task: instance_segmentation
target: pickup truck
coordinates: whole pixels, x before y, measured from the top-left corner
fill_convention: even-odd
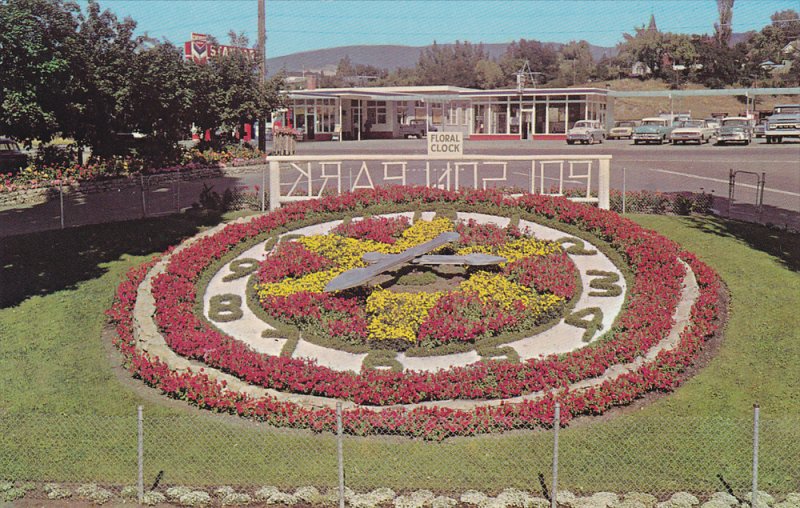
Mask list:
[[[426,136],[428,131],[436,131],[435,126],[428,126],[426,120],[421,120],[413,119],[407,124],[401,124],[399,130],[401,137],[406,138],[414,137],[418,139]]]
[[[605,131],[598,120],[582,120],[575,123],[572,128],[568,130],[566,142],[571,145],[577,142],[584,144],[593,144],[596,142],[602,143],[605,136]]]
[[[673,129],[672,122],[669,118],[657,117],[650,117],[643,119],[640,125],[634,128],[632,137],[634,144],[647,143],[653,143],[662,144],[668,140]]]
[[[796,137],[800,138],[800,104],[775,105],[772,115],[768,117],[765,129],[765,135],[768,144],[779,143],[786,137]]]
[[[741,143],[745,145],[750,144],[753,133],[753,123],[751,119],[746,117],[727,117],[722,119],[716,144],[723,145],[732,142]]]

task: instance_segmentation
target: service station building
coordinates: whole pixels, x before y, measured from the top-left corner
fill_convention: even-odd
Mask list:
[[[533,89],[535,88],[482,90],[449,86],[409,86],[405,87],[370,87],[300,90],[287,92],[287,108],[274,117],[272,121],[303,130],[305,139],[323,140],[340,139],[348,140],[402,138],[401,126],[413,120],[427,122],[429,130],[462,132],[465,139],[480,140],[564,139],[567,129],[578,120],[599,120],[604,124],[611,120],[608,110],[608,90],[595,88]]]

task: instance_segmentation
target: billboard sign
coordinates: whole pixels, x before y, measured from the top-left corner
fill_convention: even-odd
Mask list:
[[[207,63],[208,59],[218,56],[225,56],[234,53],[242,53],[252,58],[256,58],[256,50],[250,48],[210,44],[206,34],[191,33],[192,40],[184,43],[184,55],[186,60],[190,60],[199,64],[203,64]]]

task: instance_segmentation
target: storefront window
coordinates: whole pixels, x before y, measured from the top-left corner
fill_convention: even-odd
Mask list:
[[[518,134],[520,131],[520,114],[521,116],[520,105],[517,103],[510,103],[510,133],[514,134]]]
[[[562,102],[550,102],[548,106],[548,134],[562,134],[566,132],[566,103]]]
[[[387,112],[386,101],[371,101],[367,101],[366,110],[366,116],[367,120],[374,125],[377,124],[387,124]]]
[[[547,112],[546,103],[537,102],[535,105],[534,124],[534,134],[543,134],[547,133],[547,129],[546,116]]]
[[[573,127],[576,122],[582,120],[587,119],[586,114],[586,102],[578,102],[579,99],[571,97],[568,106],[568,128]]]
[[[473,116],[474,120],[473,127],[473,133],[478,134],[483,134],[487,133],[487,129],[485,116],[488,105],[484,104],[475,104],[473,107]]]
[[[491,104],[491,110],[492,112],[490,129],[492,134],[507,134],[507,123],[508,113],[506,104]]]

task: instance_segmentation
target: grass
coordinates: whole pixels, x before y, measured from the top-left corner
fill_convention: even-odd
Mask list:
[[[105,311],[125,270],[180,239],[218,221],[217,217],[185,215],[6,238],[0,256],[2,270],[0,327],[0,478],[27,480],[91,481],[132,484],[136,476],[136,405],[145,406],[145,481],[149,484],[163,471],[163,484],[213,485],[217,484],[333,487],[336,483],[335,437],[280,429],[195,410],[179,402],[169,402],[133,381],[121,382],[114,373],[101,335]],[[761,488],[778,493],[797,490],[800,450],[799,399],[800,369],[796,368],[800,352],[800,236],[715,218],[632,216],[635,220],[681,243],[720,272],[731,294],[730,318],[719,354],[674,394],[599,419],[579,421],[560,433],[560,487],[583,492],[606,490],[663,493],[679,490],[702,492],[724,490],[718,474],[740,494],[750,490],[752,403],[760,402],[764,425],[761,436]],[[458,493],[472,487],[492,492],[511,486],[542,493],[538,476],[549,478],[553,436],[547,431],[519,431],[507,435],[449,439],[439,444],[389,437],[344,438],[346,484],[359,491],[384,485],[399,490],[421,488]]]
[[[672,102],[668,97],[617,98],[614,102],[614,117],[618,120],[631,119],[636,120],[650,116],[654,116],[661,112],[691,112],[693,118],[708,118],[714,113],[726,113],[730,116],[734,116],[744,112],[746,108],[744,97],[726,96],[698,96],[694,97],[675,97]],[[584,85],[593,87],[606,88],[617,91],[649,91],[670,90],[670,84],[657,79],[643,81],[629,78],[625,79],[588,83]],[[798,96],[757,96],[756,110],[771,110],[777,104],[797,103]],[[692,83],[680,88],[684,90],[702,90],[706,88],[698,84]]]

